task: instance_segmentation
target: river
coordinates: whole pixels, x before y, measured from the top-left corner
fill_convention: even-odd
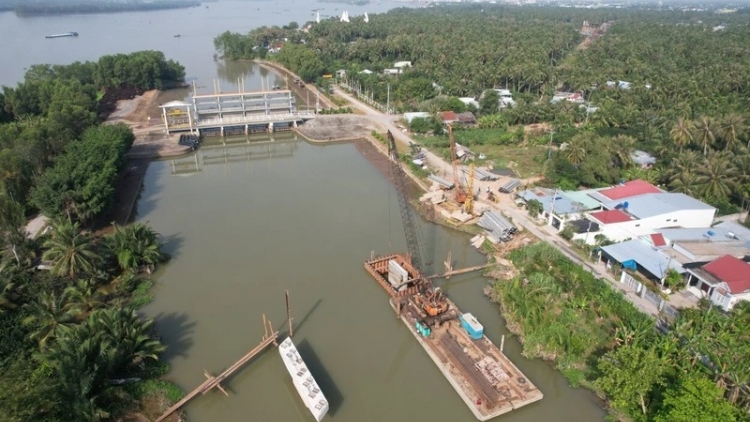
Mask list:
[[[263,333],[262,317],[264,313],[277,328],[285,330],[284,290],[290,291],[296,343],[332,406],[328,416],[339,421],[438,421],[467,422],[476,420],[387,304],[387,295],[362,268],[371,251],[382,254],[406,249],[394,187],[352,144],[321,146],[295,140],[292,134],[276,134],[273,141],[262,135],[227,146],[210,140],[192,157],[155,162],[149,167],[136,216],[162,234],[173,259],[156,273],[155,301],[143,311],[155,319],[160,336],[169,347],[165,357],[173,367],[169,377],[187,391],[203,382],[203,369],[217,374],[258,343]],[[102,54],[157,49],[186,65],[188,77],[209,88],[214,77],[228,85],[244,76],[247,88],[260,88],[263,72],[250,63],[225,65],[213,61],[212,37],[225,30],[244,31],[261,24],[282,24],[310,19],[313,8],[348,10],[351,15],[386,10],[398,3],[356,6],[298,1],[206,3],[210,8],[104,15],[20,18],[11,13],[0,13],[0,34],[6,41],[6,55],[15,59],[0,63],[0,83],[11,86],[22,78],[23,68],[35,63],[66,63],[77,60],[94,60]],[[214,392],[197,398],[186,407],[191,422],[256,420],[293,422],[312,420],[295,392],[276,350],[268,350],[224,383],[230,397]],[[592,393],[568,387],[566,380],[546,362],[521,358],[519,342],[511,338],[505,342],[506,353],[546,395],[542,401],[500,417],[508,422],[565,421],[595,422],[603,420],[604,412]],[[496,342],[507,332],[495,306],[481,295],[486,280],[476,274],[438,282],[459,306],[477,316],[489,337]],[[481,263],[484,258],[468,244],[468,237],[437,226],[422,223],[422,242],[435,271],[451,250],[455,268]],[[79,38],[46,40],[44,34],[77,30]]]

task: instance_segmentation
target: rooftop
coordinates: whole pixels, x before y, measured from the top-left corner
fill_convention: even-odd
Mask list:
[[[678,211],[691,210],[715,210],[715,208],[696,199],[682,193],[675,193],[660,192],[656,193],[647,193],[629,197],[625,197],[621,200],[606,202],[603,204],[606,208],[615,209],[623,209],[629,214],[639,219],[653,217]],[[676,221],[674,226],[679,226]]]
[[[743,225],[735,221],[724,221],[714,226],[714,229],[719,229],[719,228],[728,230],[740,239],[750,241],[750,228],[746,227]]]
[[[442,119],[444,123],[454,122],[458,120],[455,112],[451,111],[444,111],[439,113],[440,118]]]
[[[651,193],[661,193],[662,190],[645,181],[639,179],[637,180],[629,181],[617,186],[611,188],[598,191],[598,194],[601,195],[610,200],[617,200],[644,194]]]
[[[590,216],[598,221],[603,224],[621,223],[624,222],[631,221],[631,217],[627,214],[622,211],[618,210],[607,210],[595,212],[590,214]]]
[[[717,278],[727,284],[731,293],[736,294],[750,290],[750,264],[742,260],[730,255],[725,255],[705,265],[704,264],[703,269]]]
[[[571,191],[565,191],[564,194],[570,199],[583,205],[587,209],[593,209],[601,207],[601,203],[590,196],[590,193],[598,191],[596,189],[587,189],[589,190]]]
[[[676,259],[683,263],[696,262],[708,262],[724,255],[731,255],[738,258],[750,255],[750,242],[738,241],[732,242],[678,242],[673,245],[670,252],[677,252],[676,254],[672,254]]]
[[[648,153],[640,150],[636,150],[631,153],[631,157],[634,162],[641,166],[646,165],[651,165],[656,163],[656,158],[652,156]]]
[[[579,202],[569,196],[567,192],[557,192],[556,195],[554,190],[545,188],[534,188],[534,189],[521,192],[518,195],[526,201],[535,200],[539,201],[543,206],[545,212],[553,212],[558,215],[577,213],[591,209],[584,204]]]
[[[650,237],[651,241],[654,246],[659,247],[666,246],[666,242],[663,235],[661,233],[657,233],[655,234],[651,234]]]
[[[681,242],[685,241],[692,242],[729,242],[738,240],[734,236],[730,236],[731,233],[737,235],[725,227],[716,226],[711,228],[677,228],[659,229],[658,232],[671,242]],[[750,241],[750,235],[747,240]]]
[[[665,254],[661,253],[659,249],[653,247],[638,239],[635,239],[607,246],[601,248],[607,255],[625,265],[629,261],[634,262],[657,278],[662,279],[665,275],[668,268],[673,269],[680,273],[684,273],[686,271],[679,262],[675,261]]]

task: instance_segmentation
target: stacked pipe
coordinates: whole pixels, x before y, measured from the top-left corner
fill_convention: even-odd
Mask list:
[[[497,243],[501,241],[505,242],[510,240],[511,236],[517,232],[517,228],[500,214],[494,211],[489,211],[484,213],[477,223],[481,227],[487,232],[487,236],[493,243]]]

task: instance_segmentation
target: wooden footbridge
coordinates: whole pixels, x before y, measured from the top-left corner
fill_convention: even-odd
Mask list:
[[[263,323],[265,332],[260,343],[219,375],[215,376],[211,375],[208,371],[204,370],[204,374],[207,379],[195,389],[186,395],[178,402],[171,407],[161,416],[154,422],[161,422],[177,411],[191,400],[199,395],[203,395],[215,388],[219,389],[223,393],[228,396],[228,394],[221,385],[222,380],[223,381],[261,352],[268,346],[272,344],[278,346],[277,342],[279,331],[274,331],[270,322],[263,314]],[[289,336],[291,337],[293,333],[292,320],[289,308],[289,299],[288,292],[286,292],[287,315],[289,323]]]

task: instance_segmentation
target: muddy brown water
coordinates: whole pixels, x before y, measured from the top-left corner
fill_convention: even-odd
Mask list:
[[[385,293],[365,271],[362,264],[374,249],[377,254],[406,249],[395,189],[378,169],[352,143],[322,146],[295,140],[292,134],[275,135],[272,143],[263,135],[235,140],[223,147],[217,139],[209,140],[195,156],[151,163],[136,217],[163,233],[172,261],[158,271],[154,302],[145,311],[157,320],[157,328],[169,348],[165,356],[173,366],[169,378],[188,390],[203,382],[203,370],[218,373],[256,345],[263,334],[262,313],[285,335],[284,290],[290,290],[296,344],[330,402],[330,418],[343,421],[473,421],[471,413],[403,324],[394,317]],[[308,421],[311,417],[297,395],[275,349],[269,349],[226,382],[230,397],[215,392],[198,398],[186,407],[190,421]],[[542,401],[501,417],[503,421],[601,421],[604,413],[594,396],[585,390],[569,388],[564,378],[547,363],[521,358],[518,341],[506,338],[505,350],[517,365],[546,395]],[[437,282],[464,311],[470,311],[482,322],[489,337],[497,343],[506,331],[496,307],[481,294],[487,280],[478,275],[467,275]],[[421,235],[426,260],[434,262],[427,273],[438,271],[450,249],[456,268],[479,264],[485,259],[468,244],[469,236],[422,222]]]
[[[147,222],[163,235],[173,260],[156,273],[155,301],[143,311],[156,319],[159,333],[169,348],[164,357],[173,365],[169,378],[188,391],[202,382],[204,369],[217,374],[261,341],[263,312],[279,330],[285,331],[284,289],[290,290],[297,346],[331,403],[328,419],[343,421],[436,421],[469,422],[475,419],[417,342],[390,310],[385,292],[367,275],[362,265],[372,250],[382,254],[406,249],[395,190],[385,177],[352,143],[323,146],[294,140],[292,135],[276,134],[272,145],[265,136],[231,140],[227,146],[211,139],[194,155],[150,164],[136,211],[137,220]],[[283,79],[248,62],[226,63],[212,60],[214,36],[226,30],[245,32],[253,27],[314,19],[312,9],[322,8],[323,18],[348,10],[351,16],[387,10],[407,3],[379,2],[361,6],[286,0],[276,1],[221,1],[197,8],[152,12],[19,18],[11,12],[0,14],[0,37],[6,41],[7,60],[0,62],[0,85],[16,85],[27,67],[36,63],[62,64],[80,60],[95,60],[101,55],[151,49],[164,51],[167,57],[181,61],[201,92],[211,91],[212,79],[220,79],[225,90],[233,89],[237,78],[244,78],[247,89],[283,84]],[[217,392],[198,397],[185,408],[190,422],[238,421],[290,422],[312,420],[295,391],[275,349],[269,349],[224,383],[230,397]],[[519,342],[508,338],[504,348],[513,361],[546,395],[542,401],[494,420],[515,422],[602,421],[605,413],[591,392],[570,388],[564,378],[546,362],[521,358]],[[496,308],[481,293],[487,281],[474,273],[439,282],[457,305],[475,315],[495,343],[507,332]],[[425,258],[435,263],[429,273],[439,270],[450,249],[456,268],[482,263],[484,258],[469,245],[468,236],[423,223],[422,234]],[[76,30],[80,37],[46,40],[44,35]]]

